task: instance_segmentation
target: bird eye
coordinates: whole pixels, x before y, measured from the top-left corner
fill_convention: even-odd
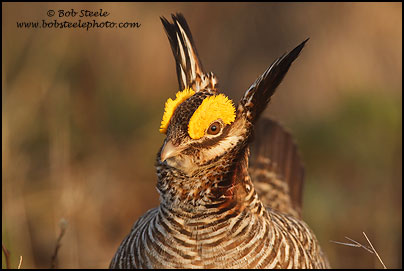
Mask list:
[[[222,125],[219,121],[214,121],[216,122],[211,123],[207,131],[207,134],[214,135],[216,135],[221,131]]]

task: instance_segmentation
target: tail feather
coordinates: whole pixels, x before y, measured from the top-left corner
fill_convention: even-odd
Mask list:
[[[292,136],[278,123],[269,119],[263,118],[258,121],[255,130],[255,138],[251,145],[251,153],[249,170],[256,189],[261,199],[266,206],[271,208],[297,217],[301,217],[302,201],[302,193],[304,181],[304,169],[296,145],[293,141]]]

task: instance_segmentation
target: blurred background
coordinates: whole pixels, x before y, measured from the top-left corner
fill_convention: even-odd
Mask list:
[[[160,202],[156,189],[155,156],[165,137],[158,132],[166,98],[173,98],[178,89],[174,58],[159,17],[182,11],[188,22],[205,69],[216,73],[221,89],[236,102],[253,82],[278,57],[310,36],[309,42],[290,70],[264,114],[280,121],[292,132],[300,148],[306,169],[303,203],[303,217],[316,234],[334,268],[382,268],[376,257],[364,249],[339,245],[330,241],[348,242],[345,236],[367,245],[363,232],[369,237],[387,267],[402,268],[402,3],[87,3],[2,3],[2,241],[11,253],[11,267],[16,267],[22,254],[24,268],[49,268],[61,228],[60,220],[66,221],[66,231],[61,241],[57,264],[61,268],[107,268],[118,246],[139,216]],[[17,28],[17,22],[50,22],[55,20],[72,22],[91,21],[139,22],[141,27],[121,29],[47,29]],[[111,13],[105,18],[69,18],[47,17],[47,10],[100,10]],[[1,266],[6,267],[4,254]]]

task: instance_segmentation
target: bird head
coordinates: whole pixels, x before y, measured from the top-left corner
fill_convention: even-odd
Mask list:
[[[192,176],[195,170],[208,167],[217,162],[224,156],[236,148],[247,138],[246,131],[245,118],[237,118],[235,105],[228,97],[221,93],[214,94],[208,91],[202,91],[196,92],[191,89],[186,89],[177,93],[175,101],[170,99],[166,102],[166,107],[160,129],[161,132],[167,135],[160,153],[160,162],[181,171],[187,175]]]
[[[158,155],[157,161],[159,165],[167,166],[188,176],[192,176],[203,169],[225,161],[232,163],[246,147],[253,132],[254,125],[262,112],[266,107],[273,93],[287,72],[292,62],[296,59],[307,40],[302,43],[289,53],[277,59],[251,86],[237,104],[217,89],[217,80],[214,74],[204,72],[195,47],[191,33],[185,19],[181,14],[172,15],[173,23],[168,22],[165,18],[161,18],[171,45],[176,62],[177,73],[180,89],[177,93],[175,99],[169,98],[166,103],[163,118],[161,123],[160,132],[166,134],[164,143]]]

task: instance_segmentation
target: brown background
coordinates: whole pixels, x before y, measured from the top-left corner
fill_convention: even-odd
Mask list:
[[[310,41],[278,90],[265,114],[279,120],[293,132],[306,166],[306,183],[304,191],[304,218],[316,233],[333,266],[345,268],[381,268],[377,258],[363,249],[338,245],[329,241],[346,241],[345,235],[366,245],[362,232],[366,232],[388,268],[402,268],[402,100],[402,3],[123,3],[46,3],[42,4],[2,3],[2,36],[2,236],[3,242],[11,252],[11,266],[16,268],[20,254],[25,268],[48,268],[60,229],[59,223],[62,218],[68,222],[58,257],[58,268],[106,268],[115,251],[135,220],[147,210],[158,204],[154,158],[164,138],[158,131],[165,100],[175,95],[177,84],[173,57],[159,17],[182,11],[188,21],[205,69],[216,73],[223,91],[237,102],[245,90],[276,58],[308,37]],[[22,29],[15,26],[18,21],[55,20],[46,15],[47,10],[72,9],[107,10],[111,15],[96,21],[140,22],[142,27],[133,29]],[[75,22],[94,19],[77,17],[66,19]]]

